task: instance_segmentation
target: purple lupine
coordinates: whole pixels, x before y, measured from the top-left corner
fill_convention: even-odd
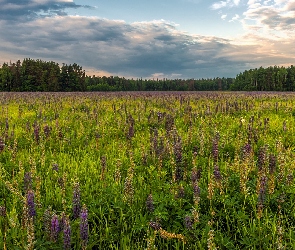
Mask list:
[[[45,135],[46,139],[47,138],[50,136],[51,129],[52,130],[50,126],[49,125],[45,125],[43,129],[43,131]]]
[[[248,143],[244,145],[241,150],[242,152],[242,159],[244,160],[248,158],[249,158],[250,154],[251,154],[252,150],[251,144]]]
[[[59,170],[59,165],[57,163],[53,163],[52,166],[52,170],[56,171],[57,173]]]
[[[39,125],[35,124],[34,127],[34,136],[37,143],[39,143],[40,139],[40,129]]]
[[[32,188],[32,173],[30,172],[26,172],[24,175],[24,191],[27,192],[27,190],[33,189]]]
[[[161,228],[161,224],[160,223],[156,221],[157,222],[153,221],[150,221],[149,226],[155,230],[159,230]]]
[[[218,133],[217,133],[214,138],[212,144],[212,154],[214,162],[217,162],[218,160],[219,148],[218,150],[219,139],[220,137]]]
[[[196,198],[200,197],[200,193],[201,191],[199,186],[197,182],[194,182],[193,185],[193,194],[194,198]]]
[[[148,198],[147,196],[146,205],[146,209],[151,213],[153,212],[155,208],[154,207],[153,199],[152,194],[149,194]]]
[[[0,138],[0,152],[2,152],[4,150],[5,146],[4,142],[2,138]]]
[[[257,161],[258,166],[258,170],[261,171],[263,168],[266,162],[266,149],[265,147],[261,147],[260,149],[259,147],[258,156],[258,163]]]
[[[178,191],[176,197],[177,198],[184,198],[185,196],[185,191],[183,187],[181,186],[179,186]]]
[[[271,154],[269,156],[269,170],[270,174],[273,174],[276,170],[277,161],[277,157],[275,155]]]
[[[200,179],[202,170],[200,169],[196,170],[196,168],[193,168],[192,171],[191,175],[191,179],[193,183],[199,180]]]
[[[45,232],[45,233],[48,237],[50,236],[51,226],[51,222],[53,211],[52,213],[52,209],[53,208],[49,207],[44,211],[43,218],[43,228]]]
[[[63,229],[63,240],[64,248],[65,250],[70,249],[71,249],[71,231],[70,222],[68,217],[65,217],[65,219]]]
[[[184,225],[186,229],[191,230],[193,229],[193,218],[191,216],[187,215],[186,215],[184,219]]]
[[[81,211],[80,218],[80,235],[82,242],[82,246],[84,249],[87,245],[88,239],[89,234],[88,236],[88,211],[86,205],[84,204]]]
[[[5,206],[0,206],[0,217],[5,217],[6,215],[6,210]]]
[[[28,209],[28,216],[31,217],[35,216],[36,214],[35,204],[34,199],[34,192],[33,190],[29,190],[27,194],[26,200]]]
[[[58,238],[58,235],[60,231],[60,227],[58,217],[56,214],[53,214],[51,221],[50,236],[51,240],[54,242],[56,242]]]
[[[266,176],[262,176],[260,180],[260,187],[258,195],[258,205],[263,206],[265,199],[266,195],[267,183],[267,178]]]
[[[73,213],[74,219],[78,218],[80,214],[81,210],[81,196],[79,183],[76,183],[74,187],[73,196]]]
[[[176,164],[178,165],[182,163],[182,143],[180,137],[174,144],[173,146],[175,159],[176,160]]]
[[[219,182],[222,180],[222,176],[220,172],[219,167],[218,165],[215,165],[213,173],[214,175],[215,180]]]

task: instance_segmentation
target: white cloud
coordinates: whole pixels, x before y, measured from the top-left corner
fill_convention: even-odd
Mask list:
[[[216,2],[211,5],[211,9],[216,10],[227,7],[230,8],[238,6],[240,4],[240,0],[225,0],[227,1],[222,1]]]
[[[221,17],[222,20],[225,20],[227,16],[227,14],[223,14]]]

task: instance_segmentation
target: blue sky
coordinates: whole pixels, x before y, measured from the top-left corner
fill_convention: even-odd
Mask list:
[[[59,63],[77,63],[83,67],[89,75],[115,75],[127,77],[160,78],[187,78],[232,77],[246,69],[274,65],[285,66],[294,65],[295,53],[295,0],[224,0],[220,1],[194,0],[65,0],[24,0],[14,1],[0,0],[0,63],[21,60],[26,57],[45,60],[52,60]]]

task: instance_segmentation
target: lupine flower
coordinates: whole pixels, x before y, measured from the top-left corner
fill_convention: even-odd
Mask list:
[[[58,217],[56,214],[53,214],[51,221],[50,237],[53,242],[56,242],[58,238],[58,235],[60,231],[60,227]]]
[[[32,217],[36,215],[36,212],[34,198],[34,194],[33,190],[29,190],[27,194],[27,199],[28,215],[30,217]]]
[[[150,221],[149,226],[155,230],[157,230],[161,229],[161,224],[160,223],[156,221],[156,222],[154,221]]]
[[[185,191],[183,187],[181,185],[178,189],[178,191],[176,197],[177,198],[184,198],[185,196]]]
[[[213,140],[212,147],[212,155],[215,163],[216,161],[217,163],[219,151],[218,147],[220,135],[217,133],[214,138]]]
[[[195,199],[199,198],[200,196],[200,188],[197,182],[194,182],[193,185],[193,194]]]
[[[8,131],[9,129],[9,125],[8,118],[6,118],[6,124],[5,122],[6,126],[6,130]]]
[[[149,195],[146,201],[146,206],[147,210],[151,213],[154,211],[154,207],[152,194],[149,194]]]
[[[43,215],[43,224],[44,230],[46,234],[49,238],[50,235],[51,227],[51,222],[53,211],[52,213],[52,208],[50,207],[48,207],[45,211]]]
[[[74,185],[73,198],[73,213],[74,219],[78,218],[80,214],[81,210],[81,200],[80,202],[81,198],[80,189],[79,183],[77,183]]]
[[[218,165],[215,165],[213,173],[214,175],[215,180],[219,182],[223,179],[222,178]]]
[[[186,215],[184,219],[184,225],[186,229],[191,230],[193,229],[193,218],[191,216],[187,215]]]
[[[80,218],[80,236],[82,241],[82,245],[84,249],[87,245],[88,239],[88,211],[85,204],[84,204],[81,211]]]
[[[39,143],[40,139],[40,129],[39,125],[35,125],[34,128],[34,134],[36,142]]]
[[[65,217],[65,219],[63,227],[63,239],[64,249],[71,249],[71,229],[69,219],[68,217]]]
[[[5,206],[0,206],[0,215],[1,217],[5,217],[6,215],[6,210]]]
[[[262,176],[260,180],[260,187],[258,197],[258,203],[259,205],[263,205],[265,201],[266,194],[267,182],[267,178],[266,176]]]
[[[252,150],[251,144],[247,143],[247,144],[243,146],[241,152],[242,150],[242,159],[244,160],[248,158],[249,158],[250,154],[251,154]]]
[[[2,152],[4,150],[5,146],[4,142],[2,138],[0,138],[0,152]]]
[[[47,125],[45,125],[43,129],[44,133],[47,139],[49,136],[51,131],[51,127]]]
[[[269,170],[270,174],[273,174],[274,173],[276,169],[277,159],[275,155],[271,154],[270,153],[269,160]]]
[[[30,172],[26,172],[24,175],[24,191],[27,192],[27,190],[33,189],[32,188],[32,173]]]
[[[200,179],[202,170],[200,169],[197,171],[195,167],[192,169],[191,178],[192,182],[195,182],[199,180]]]
[[[59,165],[57,163],[53,163],[52,166],[52,170],[56,171],[57,173],[59,170]]]
[[[258,152],[258,168],[260,172],[263,168],[266,162],[266,149],[265,147],[261,147]]]
[[[182,160],[182,148],[181,139],[179,138],[174,144],[173,146],[175,159],[177,165],[181,164]]]

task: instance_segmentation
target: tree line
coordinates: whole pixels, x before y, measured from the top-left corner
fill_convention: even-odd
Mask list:
[[[288,67],[271,66],[263,69],[263,67],[247,70],[237,75],[233,83],[230,87],[231,90],[259,91],[295,91],[295,67],[292,65]]]
[[[4,63],[0,69],[0,91],[96,91],[219,91],[232,90],[236,91],[240,90],[249,91],[295,91],[295,67],[292,65],[286,68],[277,66],[265,68],[262,67],[254,69],[247,70],[237,75],[236,78],[223,78],[181,79],[144,79],[140,78],[134,79],[127,79],[123,77],[115,76],[87,76],[81,66],[75,63],[70,65],[64,64],[60,65],[52,61],[48,62],[37,59],[37,60],[27,58],[22,61],[18,60],[16,63]]]
[[[70,65],[64,64],[62,66],[52,61],[48,62],[44,61],[27,58],[22,61],[19,60],[15,63],[4,63],[0,69],[0,91],[86,91],[85,71],[80,66],[75,63]]]

